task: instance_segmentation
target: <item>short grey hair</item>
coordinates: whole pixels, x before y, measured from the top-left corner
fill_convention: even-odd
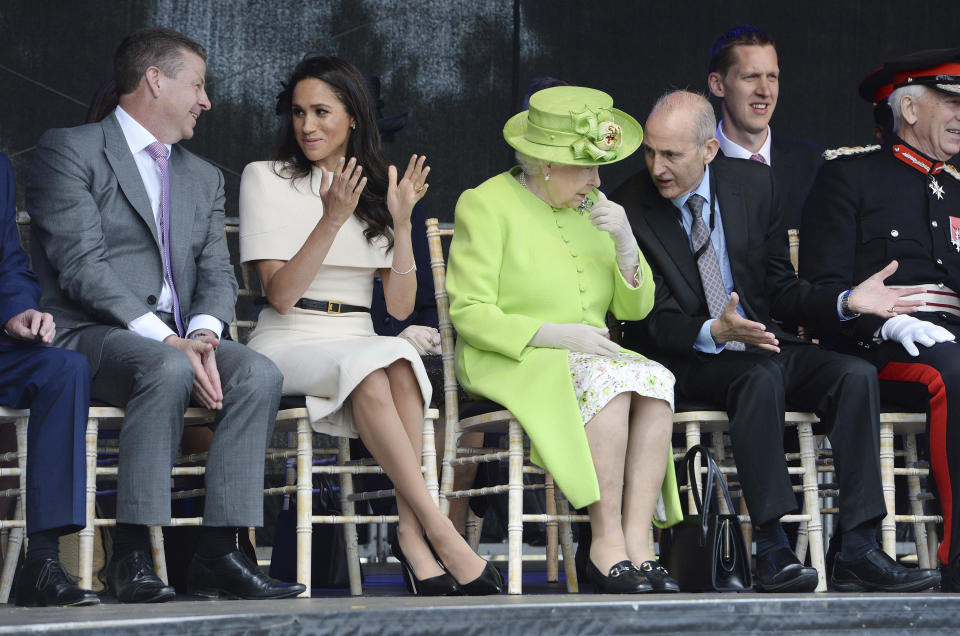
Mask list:
[[[543,168],[548,162],[527,155],[518,150],[515,153],[515,157],[518,164],[521,168],[524,174],[531,177],[543,174]]]
[[[893,128],[894,132],[899,132],[901,128],[903,120],[903,116],[901,108],[901,101],[904,96],[910,96],[917,101],[931,89],[923,85],[907,85],[896,89],[888,98],[888,103],[891,109],[893,117]]]
[[[713,107],[709,101],[702,93],[685,90],[672,90],[663,94],[657,101],[653,107],[648,118],[661,111],[669,113],[680,108],[687,108],[693,117],[693,141],[701,148],[708,140],[716,136],[717,123]]]

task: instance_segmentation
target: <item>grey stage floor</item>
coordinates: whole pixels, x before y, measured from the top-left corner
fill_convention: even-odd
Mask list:
[[[333,597],[260,602],[180,600],[168,604],[132,606],[109,603],[89,608],[47,608],[27,609],[8,607],[0,608],[0,634],[45,633],[80,635],[133,634],[368,634],[382,636],[393,634],[503,634],[606,634],[667,633],[671,634],[771,632],[782,633],[837,633],[862,630],[866,633],[957,633],[960,622],[960,596],[936,593],[904,595],[848,594],[765,595],[747,594],[689,594],[630,597],[581,594],[531,594],[520,596],[421,599],[408,596]]]

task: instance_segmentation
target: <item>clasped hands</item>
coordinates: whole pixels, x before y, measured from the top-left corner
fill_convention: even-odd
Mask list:
[[[363,168],[358,163],[355,157],[348,161],[342,156],[332,171],[320,167],[321,175],[320,194],[324,210],[323,218],[339,227],[353,214],[368,180],[367,176],[362,176]],[[425,195],[429,185],[426,180],[430,170],[429,166],[425,166],[425,156],[413,154],[403,175],[398,182],[398,172],[396,166],[390,165],[388,169],[388,187],[386,195],[386,205],[395,225],[409,221],[414,205]]]
[[[223,409],[223,394],[215,356],[216,349],[219,344],[219,340],[213,332],[206,329],[199,329],[190,333],[186,339],[172,334],[162,341],[180,350],[186,354],[193,368],[194,376],[192,395],[203,407],[214,410]]]

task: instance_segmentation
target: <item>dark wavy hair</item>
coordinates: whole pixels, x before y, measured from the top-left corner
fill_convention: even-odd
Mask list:
[[[387,162],[384,156],[374,106],[367,90],[363,75],[350,63],[334,56],[308,55],[295,68],[277,98],[276,112],[280,118],[280,127],[274,151],[271,156],[274,172],[280,176],[295,180],[310,176],[312,165],[298,144],[294,131],[292,113],[292,96],[297,83],[310,78],[321,80],[331,88],[356,123],[356,128],[349,132],[346,158],[355,157],[362,168],[367,181],[354,214],[367,225],[363,235],[370,242],[380,235],[387,238],[390,250],[393,246],[393,222],[386,205],[388,179]]]

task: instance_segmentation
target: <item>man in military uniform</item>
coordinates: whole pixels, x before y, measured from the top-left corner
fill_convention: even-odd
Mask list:
[[[919,52],[887,63],[872,77],[875,84],[867,89],[872,96],[887,86],[894,123],[893,133],[882,146],[829,151],[802,216],[800,275],[815,283],[854,286],[891,259],[898,259],[900,266],[888,281],[892,285],[923,286],[921,313],[885,319],[865,316],[844,324],[838,334],[823,334],[820,342],[837,350],[858,355],[874,364],[885,383],[885,397],[900,402],[922,390],[929,396],[931,465],[937,483],[944,520],[944,536],[938,552],[944,591],[960,591],[960,349],[955,342],[960,326],[960,172],[946,162],[960,150],[960,49],[940,49]]]

